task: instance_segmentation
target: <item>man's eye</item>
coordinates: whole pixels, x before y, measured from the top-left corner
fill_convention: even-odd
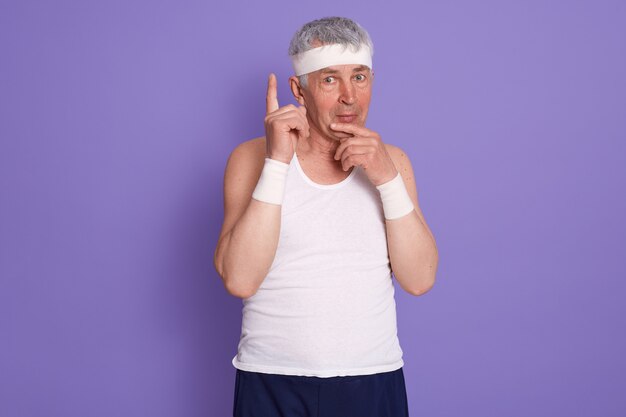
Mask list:
[[[323,80],[326,82],[332,82],[332,79],[335,77],[330,76],[328,77],[327,77]]]
[[[357,74],[356,77],[360,77],[361,78],[356,78],[360,81],[364,80],[365,78],[366,77],[362,74]]]

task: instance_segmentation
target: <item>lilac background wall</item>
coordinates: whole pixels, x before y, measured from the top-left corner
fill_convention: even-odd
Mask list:
[[[409,153],[416,173],[421,207],[438,241],[440,260],[436,287],[423,297],[411,297],[396,286],[400,340],[405,352],[405,368],[411,415],[433,417],[626,416],[625,302],[626,204],[626,3],[619,1],[519,1],[317,2],[298,4],[288,2],[118,1],[3,2],[0,8],[0,416],[186,416],[226,416],[231,414],[234,382],[231,362],[239,338],[241,301],[227,294],[211,263],[222,218],[222,179],[227,156],[238,143],[263,134],[264,97],[268,72],[278,74],[280,105],[292,102],[286,82],[291,70],[286,51],[291,35],[304,22],[331,14],[352,17],[368,29],[374,41],[376,78],[368,127]]]

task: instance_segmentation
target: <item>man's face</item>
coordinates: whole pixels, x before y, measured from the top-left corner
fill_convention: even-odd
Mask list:
[[[353,136],[347,133],[333,130],[328,126],[332,123],[348,123],[364,127],[367,118],[372,88],[373,74],[367,66],[356,64],[330,66],[308,74],[307,79],[307,87],[302,90],[309,121],[310,128],[319,132],[322,136],[336,139]]]

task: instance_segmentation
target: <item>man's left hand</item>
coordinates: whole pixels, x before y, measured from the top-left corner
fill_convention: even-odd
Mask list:
[[[348,133],[354,136],[340,139],[340,144],[336,150],[334,158],[341,161],[342,167],[345,172],[353,166],[361,166],[369,179],[376,186],[385,183],[393,179],[398,173],[398,172],[386,149],[385,145],[382,141],[379,134],[364,127],[346,123],[333,123],[329,126],[334,130]]]

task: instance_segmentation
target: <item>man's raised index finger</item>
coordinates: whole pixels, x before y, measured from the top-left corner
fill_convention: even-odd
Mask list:
[[[278,109],[279,107],[277,96],[277,83],[276,78],[274,73],[270,73],[268,81],[267,95],[266,100],[266,115]]]

